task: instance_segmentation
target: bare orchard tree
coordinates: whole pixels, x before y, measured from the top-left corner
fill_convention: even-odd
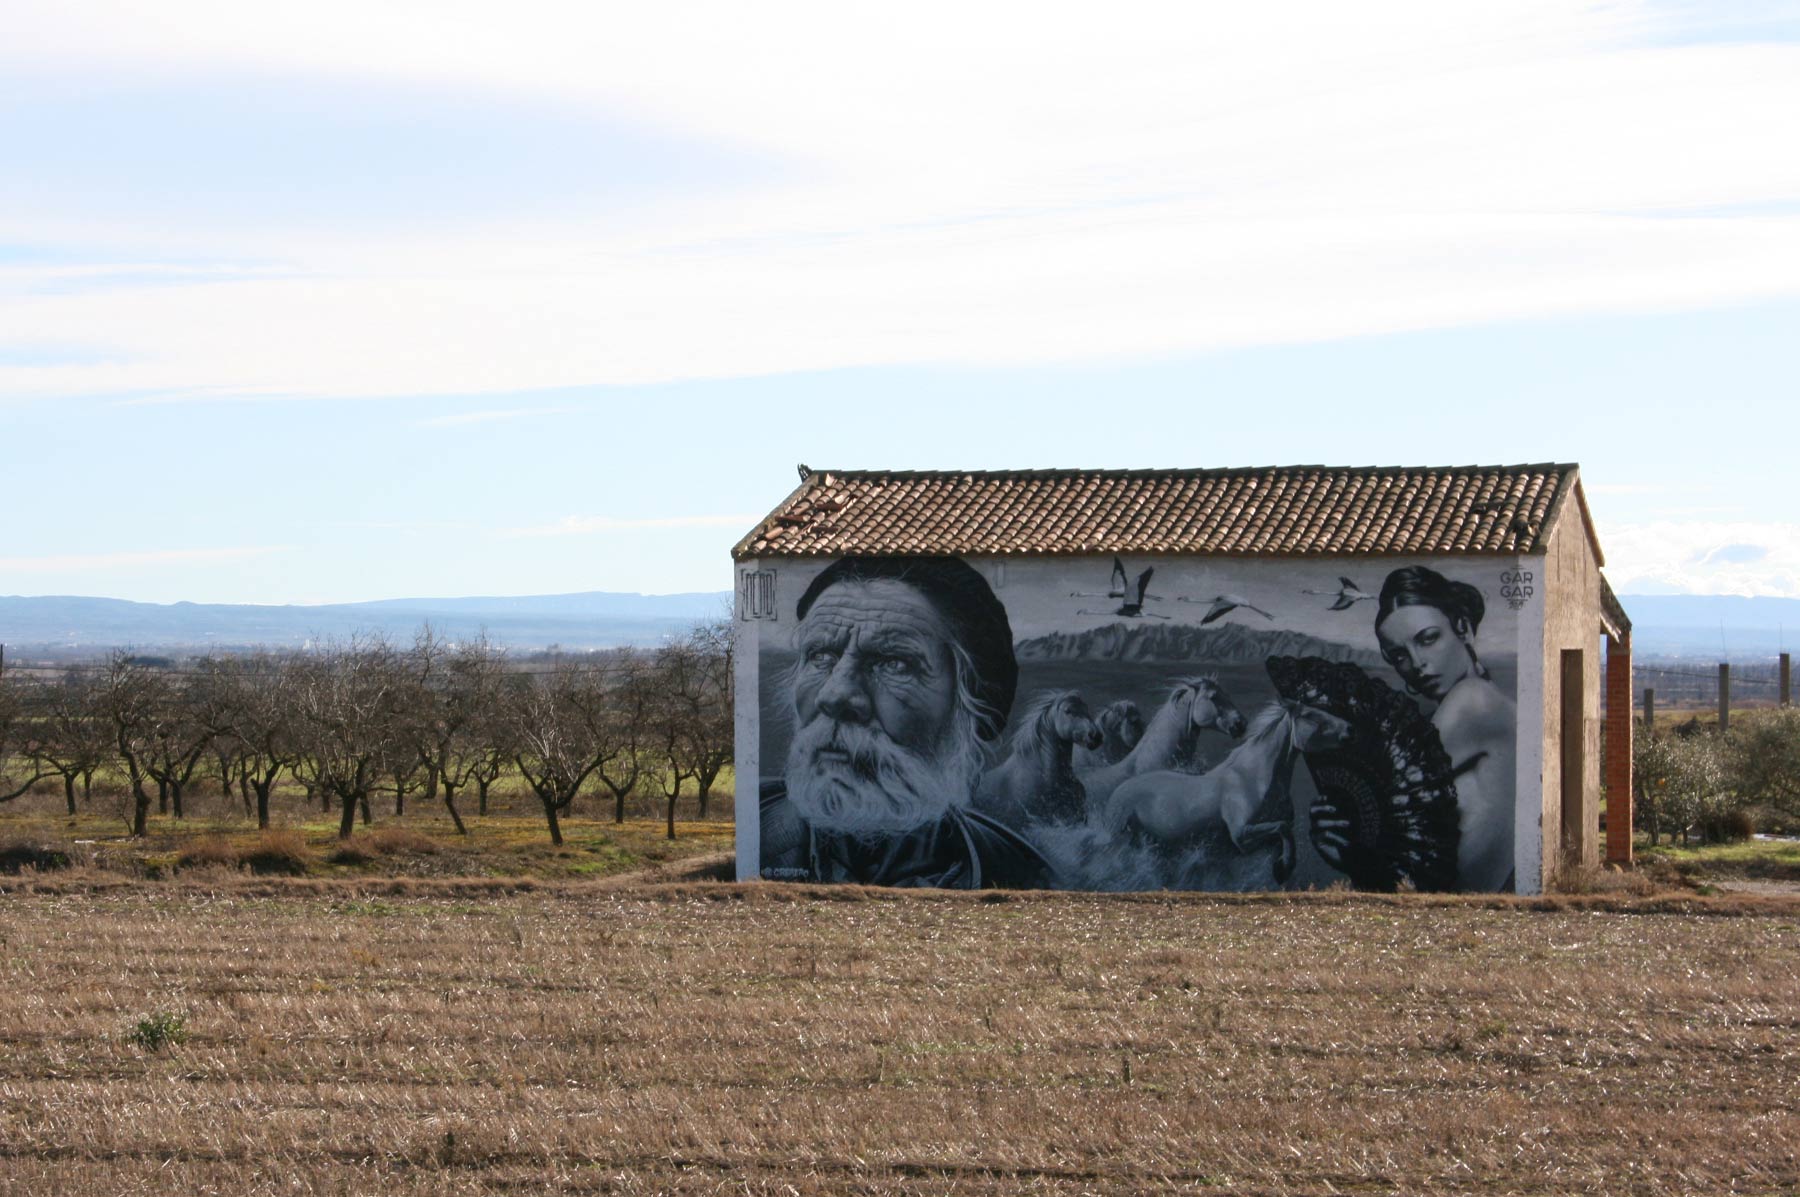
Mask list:
[[[254,794],[258,828],[269,828],[271,794],[282,771],[291,768],[301,756],[295,703],[298,669],[294,659],[267,653],[233,658],[217,677],[231,714],[233,738],[236,744],[235,766],[241,786]]]
[[[416,792],[428,795],[428,774],[416,751],[416,736],[412,729],[418,714],[413,695],[407,695],[397,707],[393,749],[386,757],[383,772],[387,787],[394,795],[394,816],[404,816],[407,796]]]
[[[94,770],[108,759],[110,750],[109,727],[103,718],[99,702],[100,690],[90,672],[76,669],[65,672],[60,680],[34,688],[34,707],[41,731],[38,759],[62,778],[68,815],[77,814],[77,781],[81,783],[83,802],[88,798]]]
[[[732,706],[732,630],[723,620],[696,626],[687,636],[660,649],[656,658],[658,741],[669,776],[664,779],[663,792],[667,802],[668,836],[674,838],[674,811],[682,779],[691,778],[695,782],[700,818],[707,818],[712,786],[732,760],[734,737]]]
[[[124,650],[114,650],[96,676],[98,707],[109,729],[111,751],[126,770],[133,802],[132,835],[140,837],[146,833],[149,802],[146,765],[155,737],[158,711],[165,705],[166,680],[157,671]]]
[[[513,737],[513,722],[503,704],[507,701],[504,689],[485,722],[486,730],[482,738],[486,743],[472,754],[468,779],[477,787],[478,815],[487,816],[491,788],[503,773],[516,755]]]
[[[220,795],[228,801],[240,800],[246,817],[254,813],[251,788],[246,774],[244,756],[248,748],[238,728],[242,717],[239,675],[246,658],[235,654],[204,659],[199,665],[199,713],[211,733],[206,749],[211,771],[219,783]]]
[[[514,675],[516,686],[508,701],[515,764],[543,807],[553,845],[563,844],[559,816],[569,808],[588,776],[598,767],[603,750],[601,728],[605,719],[606,694],[598,671],[561,658],[546,672]]]
[[[700,818],[707,818],[712,789],[723,772],[734,761],[735,733],[733,697],[734,637],[730,621],[721,619],[696,626],[689,639],[701,660],[698,692],[690,702],[691,717],[689,745],[696,785]]]
[[[644,774],[652,731],[652,714],[656,701],[655,671],[638,651],[627,648],[614,653],[605,670],[606,702],[602,714],[600,763],[594,773],[613,801],[615,823],[625,822],[627,798],[634,792]]]
[[[191,673],[166,677],[144,764],[146,772],[157,782],[160,812],[171,813],[178,819],[185,817],[184,794],[218,735],[229,733],[230,712],[216,678],[216,662],[204,661]]]
[[[330,648],[297,661],[294,670],[294,730],[304,764],[301,773],[340,804],[339,838],[351,837],[358,809],[366,810],[371,792],[379,785],[390,754],[396,751],[397,708],[407,682],[396,651],[381,639],[354,639],[346,645]]]
[[[55,771],[44,763],[41,756],[41,733],[27,688],[31,683],[0,677],[0,803],[10,802],[30,791],[39,781],[55,775]]]
[[[652,772],[665,805],[667,839],[676,839],[676,808],[684,783],[692,773],[683,742],[684,711],[681,702],[670,699],[667,693],[659,690],[652,712],[649,737],[652,747],[651,754],[654,766]],[[665,675],[659,660],[658,679],[660,684]]]
[[[504,654],[483,636],[461,643],[446,652],[432,654],[429,667],[420,670],[422,683],[419,707],[423,715],[414,724],[414,745],[418,760],[435,783],[459,834],[468,833],[456,804],[456,792],[473,781],[480,787],[484,814],[486,791],[498,769],[483,782],[484,770],[495,760],[503,732],[500,719],[504,663]]]

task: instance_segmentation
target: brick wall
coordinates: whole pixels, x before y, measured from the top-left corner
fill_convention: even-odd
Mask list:
[[[1604,773],[1606,793],[1606,859],[1608,863],[1629,864],[1632,860],[1633,792],[1632,786],[1633,710],[1633,692],[1630,636],[1628,632],[1623,639],[1607,638]]]

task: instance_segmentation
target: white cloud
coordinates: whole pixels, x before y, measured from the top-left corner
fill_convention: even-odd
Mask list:
[[[70,554],[22,557],[0,557],[0,576],[6,573],[43,574],[179,566],[263,556],[284,551],[285,546],[246,546],[225,548],[134,551],[93,554]]]
[[[443,428],[490,423],[571,413],[579,410],[569,406],[499,409],[464,412],[429,418],[415,422],[418,428]]]
[[[517,537],[546,537],[580,535],[619,530],[729,527],[749,531],[761,516],[740,514],[713,514],[670,517],[627,518],[604,516],[569,516],[552,524],[512,529],[508,534]]]
[[[21,340],[51,340],[73,329],[119,348],[118,361],[0,367],[0,398],[125,390],[175,397],[477,393],[908,362],[1021,363],[1171,353],[1527,317],[1698,306],[1800,293],[1800,157],[1786,151],[1800,98],[1800,46],[1666,43],[1653,7],[1624,3],[1161,5],[1056,10],[1040,5],[668,5],[321,3],[290,11],[194,0],[146,8],[118,0],[59,0],[10,30],[0,65],[137,76],[269,71],[342,74],[553,98],[793,163],[780,178],[559,218],[369,239],[299,228],[270,233],[71,219],[55,206],[0,205],[0,240],[49,239],[280,262],[281,275],[56,294],[0,284],[0,325]]]
[[[1608,525],[1602,529],[1609,581],[1620,593],[1655,592],[1800,597],[1800,523],[1743,521],[1667,520],[1638,524]]]

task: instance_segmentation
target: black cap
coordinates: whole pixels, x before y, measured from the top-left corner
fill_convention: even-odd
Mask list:
[[[1003,730],[1015,695],[1018,671],[1007,612],[980,573],[958,558],[947,556],[851,556],[839,559],[815,577],[797,603],[796,617],[803,620],[820,594],[837,583],[889,579],[909,585],[928,598],[950,626],[953,637],[971,659],[976,671],[975,696],[983,706],[977,724],[978,733],[984,740],[996,740]]]

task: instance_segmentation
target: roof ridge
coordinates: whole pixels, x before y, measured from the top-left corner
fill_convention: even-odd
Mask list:
[[[810,475],[862,479],[878,477],[936,479],[961,477],[996,478],[1110,477],[1180,477],[1317,472],[1339,474],[1375,474],[1563,472],[1579,467],[1575,462],[1527,462],[1515,463],[1440,465],[1330,465],[1314,463],[1279,465],[1208,467],[1027,467],[1007,469],[908,469],[874,468],[848,469],[814,467]]]
[[[1580,478],[1575,462],[1482,466],[1287,466],[1100,469],[1056,468],[981,470],[809,470],[800,485],[734,547],[732,556],[948,553],[961,555],[1106,553],[1253,555],[1382,554],[1522,554],[1542,552]]]

